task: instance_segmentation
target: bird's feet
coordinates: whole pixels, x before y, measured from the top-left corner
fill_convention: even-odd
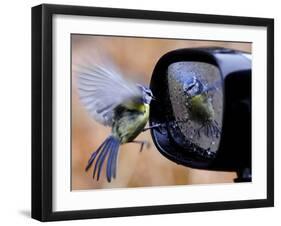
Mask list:
[[[141,148],[140,146],[140,151],[141,153],[145,144],[146,146],[146,148],[149,149],[151,145],[149,141],[138,141],[134,140],[136,141],[132,141],[129,143],[135,143],[140,144]]]
[[[148,127],[143,129],[142,132],[146,132],[145,131],[159,128],[164,125],[159,123],[152,126],[150,126]]]
[[[170,125],[167,123],[158,123],[156,124],[155,124],[149,127],[143,129],[142,132],[144,132],[148,130],[155,130],[160,133],[163,134],[165,134],[167,130],[167,127]]]
[[[211,120],[213,121],[208,121],[203,124],[200,128],[195,131],[195,133],[199,139],[201,136],[201,132],[205,132],[203,133],[208,137],[215,138],[219,138],[219,136],[221,132],[221,131],[218,124],[215,120]]]

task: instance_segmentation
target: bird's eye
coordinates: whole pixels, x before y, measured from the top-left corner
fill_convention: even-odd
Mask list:
[[[186,89],[186,91],[190,91],[195,85],[195,83],[193,84]]]

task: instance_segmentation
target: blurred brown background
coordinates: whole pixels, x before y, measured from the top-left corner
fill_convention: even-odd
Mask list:
[[[155,65],[160,57],[169,51],[180,48],[218,46],[251,52],[251,43],[245,43],[222,42],[204,41],[136,38],[101,36],[79,35],[72,35],[72,63],[73,67],[72,92],[72,175],[72,189],[76,190],[100,188],[135,187],[179,185],[196,184],[227,183],[232,182],[235,177],[235,173],[219,172],[213,172],[193,169],[178,165],[167,159],[161,155],[154,145],[149,132],[146,132],[139,135],[138,140],[148,140],[151,144],[149,149],[144,148],[143,152],[139,153],[139,145],[133,144],[126,144],[121,146],[119,156],[117,171],[117,178],[110,183],[106,181],[104,170],[102,173],[102,177],[99,182],[92,179],[92,169],[85,173],[85,166],[90,156],[106,138],[110,133],[110,129],[103,126],[92,120],[79,101],[76,88],[76,74],[74,69],[76,64],[82,64],[84,59],[90,59],[94,60],[96,55],[105,52],[108,54],[125,75],[132,80],[146,84],[149,84],[150,78]]]

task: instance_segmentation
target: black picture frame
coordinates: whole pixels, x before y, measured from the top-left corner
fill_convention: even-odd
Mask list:
[[[274,206],[274,99],[274,20],[266,18],[208,15],[170,12],[135,10],[127,9],[56,5],[43,4],[32,8],[32,218],[42,221],[48,221],[113,217],[157,214],[178,213],[183,212],[202,211],[236,209],[264,207]],[[54,212],[52,209],[52,142],[53,117],[52,119],[53,104],[52,61],[52,19],[54,14],[75,15],[118,18],[174,21],[204,23],[231,25],[244,25],[251,26],[266,27],[267,31],[267,198],[263,199],[240,201],[232,201],[188,204],[175,204],[155,206],[85,210],[78,210],[58,212]]]

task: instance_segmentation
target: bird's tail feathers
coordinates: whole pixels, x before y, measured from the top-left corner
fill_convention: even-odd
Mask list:
[[[93,177],[94,179],[97,171],[97,180],[99,180],[102,168],[103,165],[107,158],[106,174],[108,182],[111,182],[112,177],[116,179],[116,169],[118,152],[120,144],[120,141],[115,137],[111,135],[107,138],[91,156],[89,160],[85,170],[88,171],[88,170],[96,159],[97,159],[94,166]]]

